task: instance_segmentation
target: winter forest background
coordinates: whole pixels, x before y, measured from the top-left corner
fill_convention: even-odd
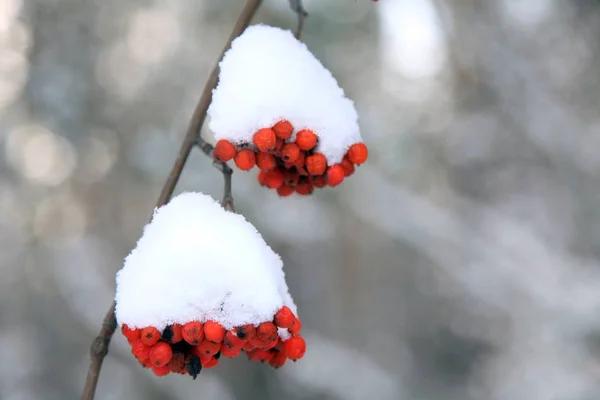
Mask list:
[[[303,322],[308,349],[305,359],[276,371],[243,359],[227,360],[195,381],[177,376],[157,378],[137,365],[121,335],[116,333],[101,375],[96,399],[209,399],[363,400],[588,400],[600,398],[600,88],[600,1],[501,0],[495,1],[449,0],[305,0],[309,14],[302,39],[357,103],[363,137],[370,148],[370,160],[339,188],[317,191],[313,198],[281,198],[256,185],[256,171],[233,174],[236,205],[284,259],[288,283]],[[89,346],[114,295],[115,274],[141,234],[174,159],[200,91],[242,7],[242,0],[1,0],[0,7],[0,399],[78,399],[89,363]],[[220,197],[223,179],[203,154],[195,151],[176,191],[196,190]],[[266,0],[254,21],[294,29],[297,20],[285,0]]]

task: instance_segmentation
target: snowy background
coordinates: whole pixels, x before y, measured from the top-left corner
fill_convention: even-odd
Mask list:
[[[242,359],[228,360],[196,381],[175,376],[159,379],[137,365],[121,335],[116,335],[101,375],[97,399],[240,399],[333,400],[590,400],[600,398],[600,84],[600,5],[599,1],[501,0],[496,1],[430,0],[306,0],[310,15],[302,38],[356,102],[363,136],[370,149],[370,161],[338,189],[317,191],[314,197],[281,199],[256,185],[256,172],[233,174],[236,206],[260,231],[284,260],[289,286],[298,306],[309,348],[304,360],[277,371]],[[0,399],[78,399],[87,370],[89,345],[114,294],[115,274],[141,234],[173,161],[199,93],[241,9],[242,0],[2,0],[0,8]],[[194,153],[177,191],[198,190],[220,197],[222,186],[221,176],[200,152]],[[266,0],[255,21],[294,29],[296,21],[285,0]]]

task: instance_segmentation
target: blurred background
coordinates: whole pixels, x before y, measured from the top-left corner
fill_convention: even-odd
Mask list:
[[[107,399],[468,400],[590,400],[600,398],[600,112],[600,2],[593,0],[444,0],[305,0],[308,17],[302,39],[337,79],[358,108],[362,133],[370,149],[370,161],[339,188],[318,191],[310,198],[280,198],[256,185],[256,172],[233,174],[236,208],[249,219],[284,260],[288,283],[299,309],[309,347],[305,359],[276,371],[243,359],[227,360],[195,381],[175,375],[159,379],[137,365],[120,333],[115,336],[101,374],[96,399]],[[140,236],[174,160],[193,109],[207,77],[243,6],[242,0],[0,0],[0,399],[79,399],[88,365],[90,344],[113,297],[117,270]],[[177,191],[200,191],[221,198],[222,177],[198,150],[191,157]],[[266,0],[254,21],[294,29],[297,22],[286,0]]]

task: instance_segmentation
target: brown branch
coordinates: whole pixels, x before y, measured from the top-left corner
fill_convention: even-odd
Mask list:
[[[303,30],[305,19],[308,15],[302,4],[302,0],[289,0],[289,4],[291,9],[297,14],[298,21],[296,30],[294,36],[295,34],[296,39],[300,39]]]
[[[197,144],[205,154],[212,156],[212,146],[201,139],[199,133],[205,119],[207,110],[212,99],[212,90],[216,87],[218,80],[218,61],[205,85],[204,89],[190,121],[188,128],[177,157],[162,190],[155,207],[160,207],[164,205],[170,200],[193,146]],[[110,342],[117,326],[115,315],[115,304],[114,300],[103,320],[100,332],[91,345],[90,352],[91,359],[85,384],[82,394],[82,400],[90,400],[94,399],[96,389],[103,361],[108,352]],[[244,8],[234,27],[230,36],[219,58],[219,62],[223,57],[224,53],[230,48],[231,42],[245,30],[261,4],[263,0],[247,0]],[[224,175],[225,185],[225,193],[223,201],[224,206],[229,205],[233,210],[233,199],[231,195],[231,176],[233,171],[225,163],[215,163]]]

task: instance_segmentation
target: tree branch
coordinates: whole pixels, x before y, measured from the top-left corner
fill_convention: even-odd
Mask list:
[[[289,0],[289,4],[291,9],[297,14],[298,20],[297,28],[294,35],[295,35],[296,39],[300,39],[303,30],[305,18],[309,15],[304,8],[301,0]]]
[[[205,85],[204,89],[192,116],[184,139],[175,162],[159,196],[156,207],[160,207],[168,203],[172,195],[193,147],[197,144],[205,154],[212,156],[213,149],[211,145],[203,141],[200,137],[200,130],[204,122],[207,110],[212,100],[212,90],[216,87],[218,80],[218,61]],[[100,332],[91,345],[90,352],[91,359],[85,384],[82,394],[82,400],[93,400],[97,385],[103,361],[108,352],[110,342],[117,326],[115,315],[115,303],[114,300],[103,320]],[[263,0],[247,0],[244,8],[234,27],[230,36],[219,57],[219,62],[223,57],[224,53],[230,48],[231,42],[245,30],[261,4]],[[225,183],[225,191],[223,201],[223,206],[228,206],[233,210],[233,199],[231,195],[231,176],[233,171],[225,163],[214,163],[223,174]]]

